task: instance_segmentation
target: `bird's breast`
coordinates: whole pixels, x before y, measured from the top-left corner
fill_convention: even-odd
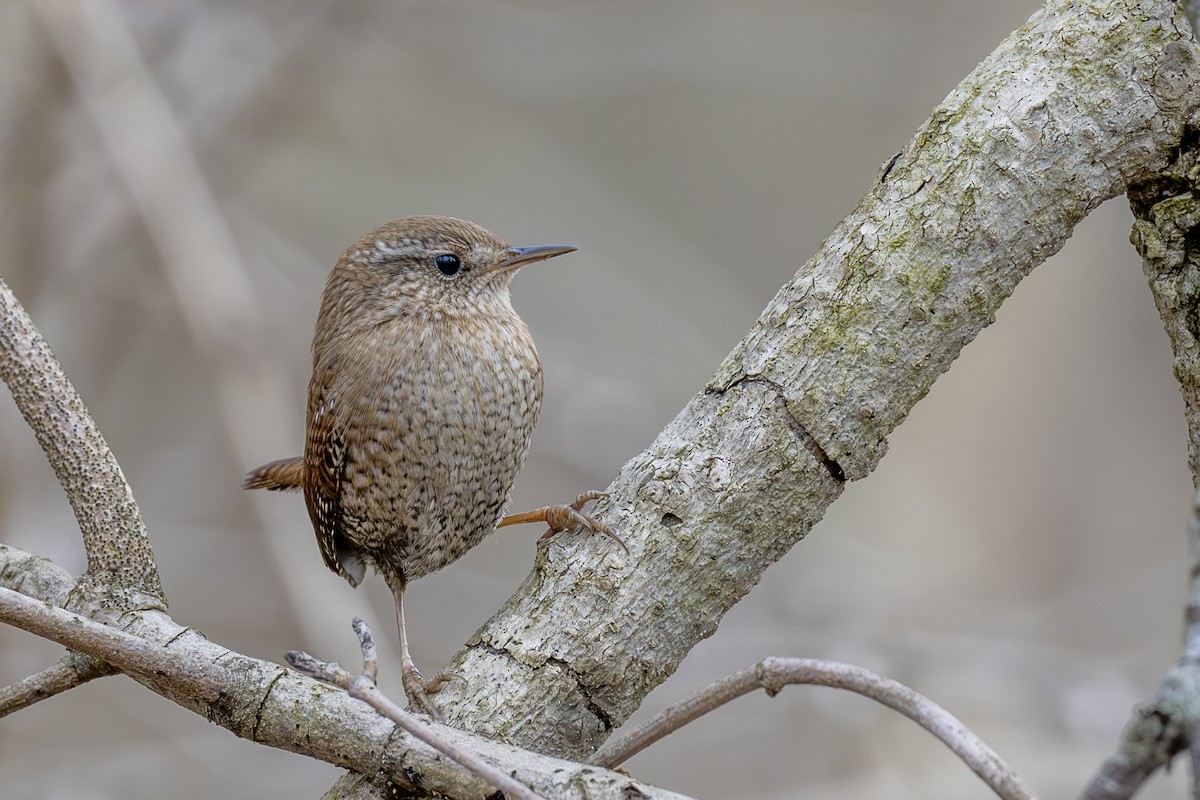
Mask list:
[[[342,381],[355,390],[347,410],[348,442],[344,497],[350,530],[377,564],[392,563],[409,579],[420,577],[458,558],[494,529],[506,506],[514,479],[522,466],[540,409],[542,393],[541,366],[527,328],[514,314],[513,319],[456,321],[427,319],[418,324],[395,326],[366,359],[347,358],[347,368],[365,370],[361,376],[346,375]]]

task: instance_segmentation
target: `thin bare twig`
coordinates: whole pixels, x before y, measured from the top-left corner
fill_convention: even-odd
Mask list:
[[[288,662],[298,671],[346,690],[349,695],[364,702],[414,736],[420,739],[500,789],[508,797],[518,800],[542,800],[540,795],[475,754],[460,748],[439,735],[433,726],[423,722],[401,708],[379,690],[376,683],[377,661],[375,646],[369,627],[361,618],[354,618],[353,627],[359,638],[363,656],[363,673],[355,676],[335,662],[320,661],[304,651],[289,651],[286,656]]]
[[[587,762],[611,769],[651,744],[688,723],[744,694],[762,688],[772,697],[788,684],[810,684],[845,689],[861,694],[901,713],[927,730],[951,749],[1001,797],[1007,800],[1034,800],[1035,794],[1001,758],[951,714],[931,700],[903,684],[860,667],[822,660],[790,658],[768,658],[753,667],[717,681],[691,697],[666,709],[638,728],[607,742]]]
[[[1200,717],[1200,672],[1195,665],[1181,663],[1169,670],[1150,701],[1137,707],[1130,722],[1122,733],[1121,740],[1115,752],[1107,758],[1082,794],[1083,800],[1128,800],[1159,770],[1167,768],[1176,754],[1189,747],[1189,740]]]
[[[0,689],[0,718],[99,677],[115,674],[116,670],[106,663],[82,654],[72,652],[63,657],[60,661],[41,671],[16,683]]]
[[[1106,759],[1083,793],[1083,800],[1128,800],[1160,769],[1168,768],[1174,757],[1186,748],[1193,754],[1193,774],[1200,772],[1196,758],[1200,751],[1196,737],[1200,724],[1200,494],[1196,495],[1189,529],[1192,569],[1191,591],[1186,608],[1186,623],[1183,654],[1178,663],[1170,668],[1151,699],[1136,708],[1122,735],[1116,751]],[[1194,780],[1193,797],[1200,799],[1200,777]]]
[[[378,669],[378,657],[376,645],[369,627],[363,619],[356,617],[352,622],[352,627],[359,639],[363,658],[363,674],[370,678],[371,682],[376,682]]]
[[[1190,571],[1190,580],[1188,601],[1185,607],[1185,628],[1182,661],[1192,664],[1200,664],[1200,491],[1193,498],[1192,514],[1188,528],[1188,544]]]

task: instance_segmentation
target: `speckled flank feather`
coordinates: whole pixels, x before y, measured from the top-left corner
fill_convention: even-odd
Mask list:
[[[328,567],[356,586],[372,564],[395,591],[457,559],[495,529],[507,506],[512,484],[525,459],[542,400],[542,369],[528,329],[510,305],[508,286],[513,271],[493,268],[513,256],[505,243],[473,223],[443,217],[410,217],[382,226],[348,248],[329,275],[314,338],[304,457],[271,463],[250,474],[246,486],[287,489],[301,483],[323,559]],[[456,255],[462,268],[450,276],[438,269],[436,256]]]

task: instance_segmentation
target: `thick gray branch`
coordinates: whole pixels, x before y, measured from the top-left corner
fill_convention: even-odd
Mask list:
[[[541,549],[535,571],[452,665],[468,680],[448,686],[439,702],[452,724],[572,759],[588,755],[720,620],[769,566],[805,535],[849,480],[868,475],[886,450],[886,438],[1031,269],[1058,249],[1090,209],[1168,163],[1198,105],[1200,73],[1187,22],[1175,2],[1051,2],[984,61],[934,112],[907,147],[886,165],[869,193],[771,304],[712,380],[646,450],[623,467],[600,514],[626,538],[630,553],[600,537],[557,537]],[[155,646],[137,651],[126,639],[117,650],[82,636],[94,628],[74,620],[48,629],[54,636],[113,660],[135,651],[139,660],[118,664],[161,693],[254,741],[307,753],[371,774],[381,768],[401,781],[419,757],[425,787],[479,788],[456,782],[463,771],[413,742],[404,751],[388,741],[393,727],[345,696],[274,666],[228,652],[150,610],[120,618],[131,634]],[[90,533],[78,504],[89,547],[90,573],[161,596],[141,524],[122,531],[132,517],[120,514]],[[108,463],[107,449],[77,442],[81,406],[33,425]],[[136,511],[126,488],[114,498],[102,492],[96,508]],[[470,745],[503,761],[518,752],[471,738]],[[113,462],[106,480],[81,489],[125,486]],[[602,793],[633,787],[604,772]],[[107,548],[105,536],[125,536],[135,550]],[[58,611],[24,607],[26,625]],[[556,790],[530,769],[527,782],[550,795]],[[5,338],[0,357],[12,358],[15,347]]]
[[[165,607],[165,599],[143,520],[130,488],[110,449],[49,347],[5,282],[0,278],[0,377],[8,386],[23,417],[34,432],[71,503],[80,526],[88,560],[87,585],[104,593],[117,607]]]
[[[33,555],[0,543],[0,585],[42,600],[56,606],[65,607],[69,597],[77,582],[75,577],[48,559]]]
[[[110,663],[154,691],[248,740],[314,757],[368,776],[384,775],[402,787],[456,797],[483,797],[491,790],[478,777],[415,738],[398,730],[394,724],[346,693],[275,664],[243,656],[211,642],[195,630],[177,625],[166,613],[156,610],[132,611],[107,620],[107,626],[15,591],[0,587],[0,620]],[[613,772],[532,753],[443,726],[436,726],[441,737],[498,765],[543,796],[569,798],[682,797]],[[0,576],[11,574],[5,568],[10,561],[19,561],[38,570],[38,563],[14,548],[0,548]]]
[[[451,724],[565,757],[583,758],[595,749],[718,623],[769,566],[806,534],[849,480],[867,476],[886,450],[887,437],[1031,269],[1060,248],[1084,215],[1139,177],[1165,166],[1200,102],[1200,70],[1188,23],[1178,2],[1058,2],[1051,2],[1008,39],[950,94],[816,254],[779,293],[715,376],[647,450],[624,466],[597,514],[626,538],[629,554],[602,537],[558,537],[542,550],[534,571],[498,614],[484,625],[450,667],[468,679],[444,690],[441,704]]]

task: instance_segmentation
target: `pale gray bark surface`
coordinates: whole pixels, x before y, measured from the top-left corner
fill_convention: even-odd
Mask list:
[[[1085,214],[1147,172],[1162,168],[1200,102],[1200,64],[1182,8],[1176,3],[1051,3],[1002,44],[934,112],[906,149],[882,169],[879,181],[775,299],[711,382],[643,453],[625,465],[599,515],[627,539],[630,556],[596,537],[541,551],[536,571],[450,667],[468,678],[441,698],[454,725],[574,759],[585,756],[636,709],[647,692],[671,674],[694,644],[712,634],[723,614],[755,584],[762,572],[808,532],[849,479],[865,478],[885,452],[887,437],[1032,268],[1059,249]]]
[[[278,664],[248,658],[207,640],[200,632],[176,624],[165,612],[151,609],[104,615],[110,624],[86,626],[65,611],[45,620],[45,599],[11,592],[0,595],[0,615],[17,625],[105,660],[147,687],[241,737],[262,744],[308,755],[370,776],[385,775],[403,789],[457,797],[478,797],[490,793],[488,785],[423,743],[396,729],[392,722],[338,688],[320,684]],[[560,798],[621,798],[633,796],[673,799],[683,796],[650,787],[608,770],[539,756],[443,727],[439,733],[451,741],[507,768],[541,796]],[[56,592],[78,581],[56,568],[42,564],[38,583]],[[0,545],[0,577],[15,564],[28,562],[27,554]]]
[[[558,635],[531,625],[542,620],[515,604],[508,622],[496,621],[481,632],[480,641],[504,650],[490,655],[479,646],[467,657],[489,662],[485,665],[469,662],[474,675],[485,669],[488,689],[509,685],[533,702],[546,704],[546,713],[513,721],[497,718],[490,722],[495,730],[518,738],[535,736],[551,719],[552,708],[572,707],[583,730],[550,742],[553,749],[586,748],[606,724],[625,715],[640,694],[673,669],[689,644],[713,631],[720,616],[748,587],[734,585],[736,579],[755,579],[765,564],[776,558],[804,533],[839,487],[832,468],[835,463],[851,477],[860,477],[876,463],[888,431],[907,413],[909,401],[920,397],[961,346],[986,320],[1025,269],[1059,245],[1072,225],[1107,193],[1111,194],[1122,176],[1128,177],[1121,165],[1107,161],[1127,147],[1141,148],[1130,160],[1147,169],[1171,136],[1170,124],[1156,130],[1144,115],[1144,98],[1152,96],[1165,107],[1164,118],[1178,120],[1178,108],[1173,108],[1169,81],[1146,76],[1154,57],[1146,53],[1113,53],[1102,48],[1134,46],[1141,35],[1166,35],[1169,30],[1151,24],[1140,29],[1121,30],[1120,24],[1136,21],[1136,14],[1115,15],[1104,41],[1061,39],[1075,55],[1098,52],[1110,59],[1132,57],[1144,66],[1127,88],[1128,77],[1121,74],[1121,87],[1132,89],[1133,96],[1104,98],[1104,104],[1116,103],[1102,112],[1085,105],[1082,118],[1111,123],[1130,123],[1140,139],[1132,141],[1101,127],[1098,133],[1083,125],[1085,142],[1051,140],[1056,157],[1048,162],[1022,148],[1028,144],[1018,136],[1014,157],[1003,162],[1010,166],[1043,170],[1033,176],[1015,175],[1013,187],[1022,193],[1005,199],[1024,201],[1030,198],[1050,199],[1053,208],[1043,211],[1029,203],[1035,222],[1029,237],[1006,242],[998,233],[990,245],[997,254],[1010,247],[1013,261],[996,286],[985,281],[978,297],[955,279],[963,276],[953,270],[946,276],[911,270],[913,263],[900,256],[916,258],[901,245],[882,268],[868,259],[847,262],[856,267],[841,274],[824,271],[817,262],[801,273],[815,276],[812,295],[800,301],[779,300],[772,306],[774,313],[756,334],[764,343],[777,348],[780,334],[771,328],[779,323],[798,325],[808,338],[809,347],[800,365],[777,354],[762,363],[753,363],[742,354],[739,361],[729,361],[711,393],[697,397],[690,409],[702,422],[714,424],[711,429],[689,429],[679,420],[659,442],[655,453],[647,454],[627,468],[625,478],[631,486],[626,496],[613,498],[613,519],[639,533],[633,560],[627,561],[622,553],[604,542],[569,540],[554,543],[524,589],[544,592],[553,608],[604,614],[615,608],[626,613],[647,614],[646,619],[659,624],[652,611],[662,616],[661,629],[679,633],[682,614],[664,600],[661,608],[628,605],[620,587],[627,581],[657,600],[668,596],[661,581],[639,581],[628,576],[633,566],[690,565],[694,560],[706,561],[713,579],[698,582],[696,602],[684,603],[696,616],[682,626],[684,644],[666,643],[653,627],[626,622],[609,623],[619,635],[636,637],[636,642],[618,642],[611,652],[600,651],[614,660],[601,665],[595,657],[580,652],[587,643],[598,641],[604,625],[602,617],[571,617],[593,627]],[[757,498],[747,501],[733,500],[728,488],[735,472],[741,475],[746,465],[735,459],[745,457],[740,450],[723,450],[717,443],[718,424],[731,426],[725,430],[749,430],[767,450],[768,458],[755,478],[768,497],[780,503],[799,499],[806,503],[803,513],[768,507],[766,520],[778,523],[798,521],[800,528],[780,528],[768,541],[748,542],[731,533],[711,535],[704,527],[733,516],[746,530],[770,530],[757,515],[761,510]],[[1042,84],[1047,105],[1039,109],[1036,90],[1032,108],[1017,108],[1007,117],[1025,124],[1014,131],[1038,140],[1043,129],[1053,131],[1057,128],[1038,115],[1047,108],[1069,116],[1056,103],[1068,88],[1081,89],[1090,97],[1105,97],[1098,90],[1110,87],[1090,82],[1091,75],[1074,73],[1077,84],[1066,82],[1052,91]],[[927,208],[919,192],[910,205],[901,197],[886,197],[888,186],[916,190],[926,178],[951,195],[957,190],[956,176],[920,175],[921,160],[915,158],[909,170],[882,181],[880,201],[894,201],[904,208]],[[841,355],[830,357],[818,336],[851,335],[846,360],[856,369],[863,369],[867,379],[861,387],[846,374],[805,375],[805,369],[818,364],[813,356],[824,355],[840,369]],[[861,289],[879,283],[876,268],[910,279],[907,300],[923,301],[903,308]],[[965,252],[935,248],[931,251],[914,245],[917,256],[941,258],[957,266],[961,258],[963,275],[978,267],[979,249],[968,248]],[[825,403],[792,388],[791,383],[797,372],[827,400],[833,396],[838,413],[829,422]],[[1054,175],[1079,180],[1079,191],[1068,198],[1056,198],[1050,188]],[[897,315],[885,318],[881,340],[875,343],[876,330],[850,312],[873,313],[881,311]],[[857,221],[873,236],[888,228],[886,217],[858,216]],[[779,483],[781,479],[798,476],[824,487],[800,492]],[[551,594],[566,579],[575,579],[576,598]],[[1048,34],[1039,53],[1064,55],[1054,47],[1061,30]],[[931,126],[930,132],[951,132],[963,121],[947,118]],[[951,307],[948,311],[928,301],[937,300],[967,302],[967,312]],[[853,228],[842,244],[848,254],[860,253]],[[799,314],[798,308],[830,327],[813,332],[815,326]],[[549,659],[525,651],[532,643],[547,648]],[[890,335],[915,336],[917,344],[909,352],[907,340],[894,340]],[[911,312],[916,309],[921,321],[909,322],[899,310]],[[1082,171],[1073,171],[1089,156],[1099,159]],[[1158,54],[1168,66],[1177,55],[1165,50]],[[591,565],[582,554],[591,552],[604,561]],[[928,207],[953,206],[950,197]],[[892,387],[893,381],[910,381],[915,385]],[[893,248],[886,236],[873,243],[877,251],[881,241]],[[942,226],[947,220],[935,215],[931,221]],[[928,328],[941,325],[946,330],[931,334]],[[684,535],[693,530],[704,532],[704,537]],[[948,144],[973,140],[950,137]],[[699,507],[692,505],[692,494],[699,495]],[[644,513],[647,518],[635,523],[632,519]],[[776,406],[785,406],[788,413],[776,412]],[[977,299],[981,308],[971,308],[971,301]],[[752,461],[757,465],[761,456],[754,452]],[[621,685],[603,685],[617,678]],[[478,714],[479,708],[467,710],[467,714]],[[986,140],[975,143],[982,146],[993,144]],[[722,411],[731,421],[717,417]],[[1158,75],[1169,77],[1169,68]],[[732,548],[729,554],[718,547]],[[690,588],[693,582],[679,581]],[[938,261],[921,261],[938,266]],[[677,517],[687,525],[674,523]],[[1120,118],[1131,113],[1134,119]]]

